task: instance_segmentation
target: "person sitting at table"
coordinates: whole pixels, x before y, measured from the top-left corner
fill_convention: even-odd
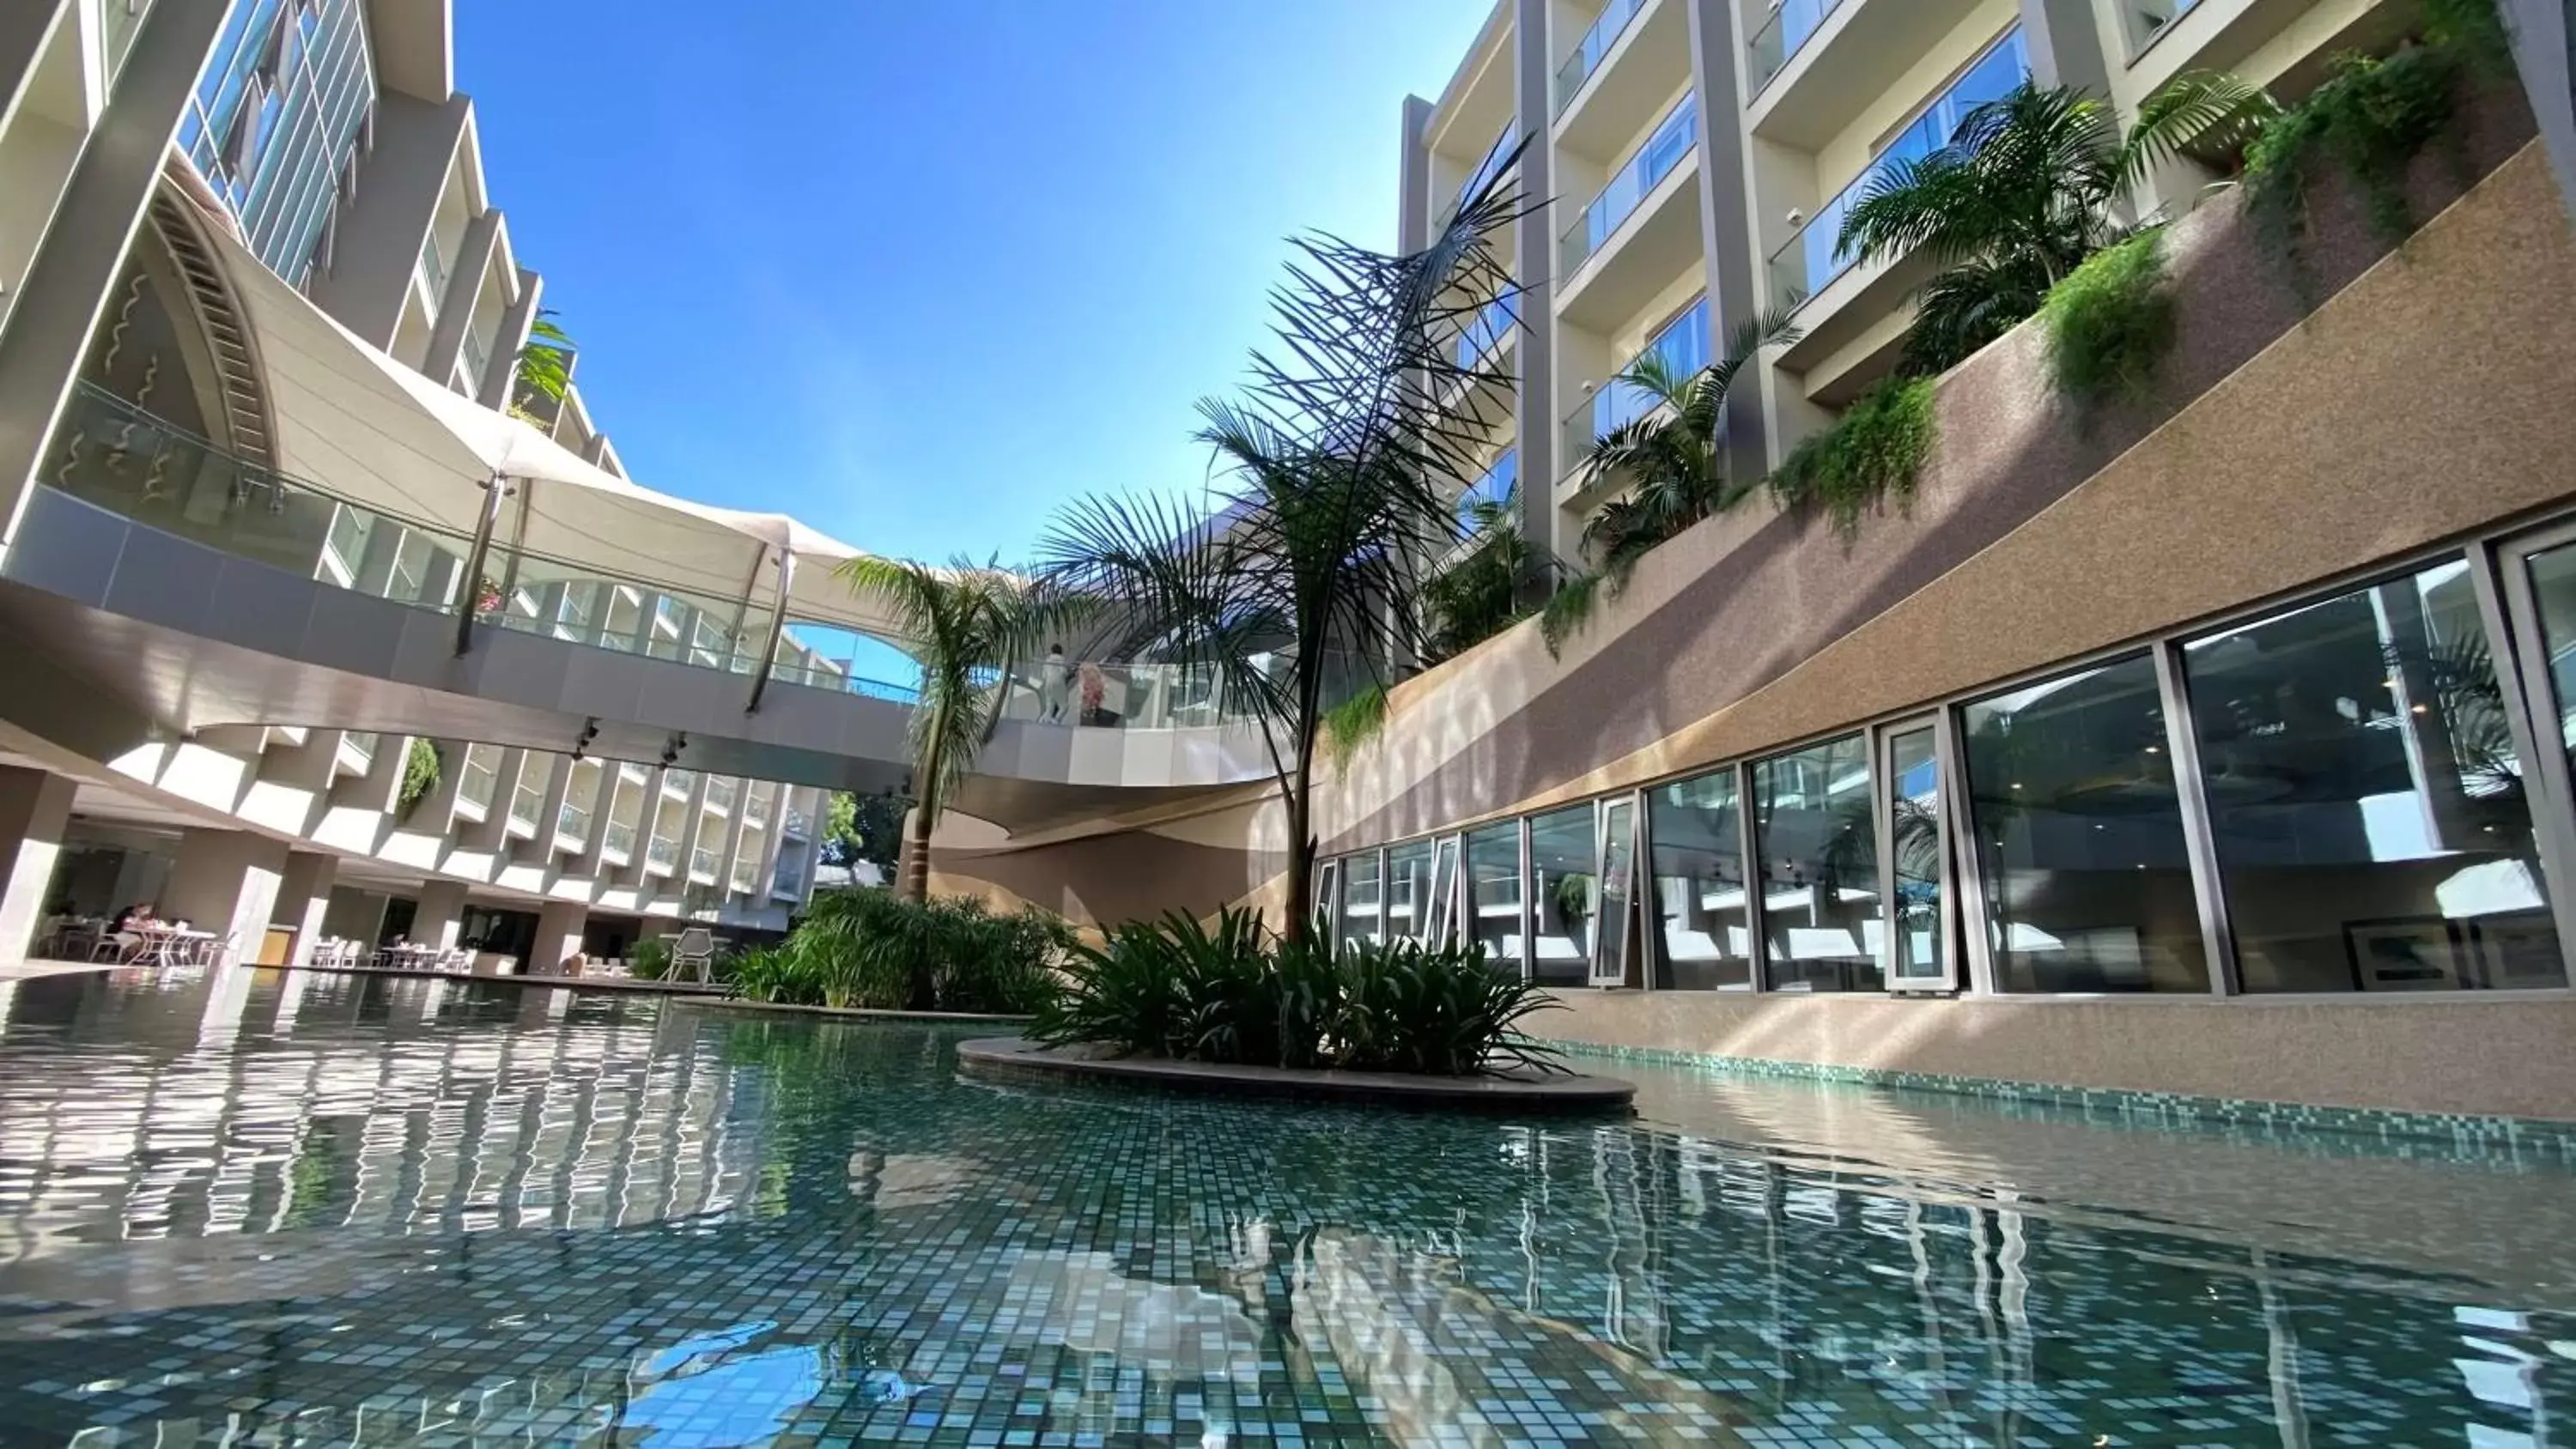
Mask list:
[[[119,961],[132,961],[141,955],[147,943],[147,933],[161,925],[155,915],[154,902],[142,901],[131,906],[115,920],[112,932]]]

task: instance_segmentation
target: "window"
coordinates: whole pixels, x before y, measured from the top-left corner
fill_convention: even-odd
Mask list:
[[[1520,973],[1524,945],[1522,923],[1523,879],[1518,821],[1504,821],[1468,833],[1464,842],[1468,888],[1468,930],[1491,958],[1515,975]]]
[[[1962,712],[1965,782],[1998,991],[2207,991],[2209,982],[2154,665],[2144,653],[1967,705]]]
[[[1379,854],[1373,851],[1345,858],[1341,865],[1337,923],[1335,931],[1336,944],[1344,944],[1361,940],[1378,941],[1384,938]]]
[[[1430,840],[1421,840],[1393,847],[1388,853],[1387,900],[1385,934],[1390,939],[1424,939],[1429,926],[1434,892],[1432,874],[1434,850]]]
[[[2565,976],[2543,886],[2525,776],[2465,560],[2460,559],[2189,643],[2184,654],[2199,761],[2242,986],[2248,992],[2435,990],[2564,985]]]
[[[1595,807],[1588,802],[1532,818],[1530,822],[1529,896],[1532,904],[1531,980],[1556,985],[1583,985],[1588,979],[1599,893],[1595,872]]]
[[[1731,768],[1659,788],[1649,798],[1652,885],[1648,896],[1658,938],[1654,966],[1657,990],[1750,990],[1753,984],[1752,943],[1745,875],[1741,813],[1736,771]]]
[[[1753,764],[1753,809],[1770,989],[1777,991],[1878,991],[1884,988],[1879,949],[1884,930],[1866,736],[1856,733]]]
[[[1894,883],[1891,944],[1893,976],[1898,984],[1949,984],[1942,888],[1945,851],[1940,819],[1939,782],[1935,726],[1925,724],[1891,731],[1886,735],[1889,851]]]

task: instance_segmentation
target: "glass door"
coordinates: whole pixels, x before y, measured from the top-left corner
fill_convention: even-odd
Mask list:
[[[1438,838],[1433,849],[1429,898],[1426,903],[1421,940],[1430,949],[1443,949],[1451,945],[1459,891],[1461,838],[1455,835]]]
[[[1330,941],[1338,911],[1338,890],[1341,868],[1339,860],[1322,862],[1316,869],[1313,901],[1309,915],[1310,929],[1317,940]]]
[[[1951,990],[1956,984],[1948,894],[1945,888],[1948,836],[1941,803],[1940,729],[1935,719],[1923,718],[1882,727],[1879,748],[1881,875],[1889,884],[1882,956],[1891,990]]]
[[[1637,808],[1632,796],[1600,801],[1595,859],[1599,901],[1589,981],[1596,987],[1622,987],[1631,981],[1634,884]]]
[[[2537,846],[2550,887],[2548,893],[2560,942],[2576,941],[2576,884],[2568,875],[2576,866],[2576,761],[2576,524],[2563,524],[2515,542],[2501,558],[2502,607],[2509,615],[2512,661],[2529,726],[2520,754],[2537,788],[2527,790]],[[2517,683],[2497,662],[2507,690]]]

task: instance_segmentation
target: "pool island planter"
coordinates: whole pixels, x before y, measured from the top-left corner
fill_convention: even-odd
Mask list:
[[[1082,1047],[1050,1048],[1015,1036],[966,1040],[955,1048],[961,1070],[971,1076],[1000,1080],[1107,1083],[1158,1087],[1203,1094],[1519,1114],[1597,1114],[1629,1111],[1636,1089],[1630,1082],[1604,1077],[1524,1071],[1468,1077],[1231,1065],[1158,1058],[1115,1057]]]

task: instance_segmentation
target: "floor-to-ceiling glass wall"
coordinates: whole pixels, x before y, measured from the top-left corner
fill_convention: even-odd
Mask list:
[[[1380,856],[1373,850],[1343,858],[1339,866],[1338,914],[1335,935],[1337,942],[1378,941],[1384,938],[1382,882],[1380,876]]]
[[[1960,712],[1966,791],[1997,990],[2026,992],[2208,991],[2209,979],[2154,660],[2144,652],[1967,704]]]
[[[1867,735],[1856,732],[1752,765],[1752,805],[1762,893],[1762,922],[1769,989],[1791,991],[1879,991],[1885,986],[1880,960],[1884,923]]]
[[[1936,727],[1928,722],[1888,730],[1884,736],[1889,865],[1892,875],[1890,962],[1893,978],[1898,985],[1950,984],[1943,888],[1945,848],[1941,819]]]
[[[1533,980],[1554,985],[1580,985],[1587,982],[1599,903],[1594,805],[1587,802],[1531,818],[1530,825],[1528,892],[1532,904],[1531,975]]]
[[[1651,854],[1649,901],[1655,935],[1654,984],[1658,990],[1751,990],[1753,956],[1737,772],[1732,766],[1699,777],[1662,786],[1649,795]]]
[[[1388,852],[1385,935],[1389,939],[1424,939],[1430,925],[1434,893],[1432,875],[1434,845],[1426,839],[1393,846]]]
[[[2249,992],[2409,991],[2564,985],[2564,971],[2542,878],[2526,774],[2466,560],[2455,560],[2192,641],[2183,650],[2199,759],[2242,988]]]
[[[1467,885],[1467,932],[1499,966],[1516,976],[1521,970],[1525,934],[1523,926],[1523,881],[1519,821],[1506,820],[1466,833],[1464,850]]]

